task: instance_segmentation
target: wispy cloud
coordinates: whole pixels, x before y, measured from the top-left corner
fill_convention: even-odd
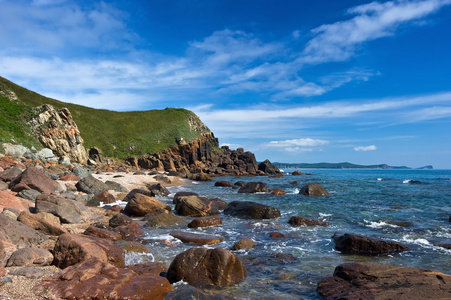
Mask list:
[[[377,150],[377,147],[375,145],[372,145],[368,146],[359,146],[354,148],[355,151],[373,151]]]

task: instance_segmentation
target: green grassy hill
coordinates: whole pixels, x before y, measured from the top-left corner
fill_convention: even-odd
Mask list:
[[[15,84],[0,76],[0,91],[12,91],[18,96],[18,101],[12,101],[4,95],[0,95],[0,145],[4,142],[11,142],[11,137],[18,143],[28,146],[34,145],[36,148],[39,143],[32,138],[25,121],[30,116],[31,108],[45,104],[49,104],[57,109],[65,107],[70,110],[84,140],[86,148],[99,147],[107,157],[124,158],[133,155],[158,152],[176,144],[175,139],[183,137],[188,142],[200,137],[201,133],[209,132],[208,128],[204,126],[194,113],[185,109],[169,108],[162,110],[157,110],[126,112],[119,112],[96,109],[68,103],[45,97]]]

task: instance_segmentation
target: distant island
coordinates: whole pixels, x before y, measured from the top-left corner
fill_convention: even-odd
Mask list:
[[[391,166],[386,164],[372,165],[360,165],[347,162],[335,163],[328,163],[324,162],[318,163],[284,163],[274,162],[273,164],[280,169],[413,169],[406,166]],[[433,166],[429,165],[416,169],[433,169]]]

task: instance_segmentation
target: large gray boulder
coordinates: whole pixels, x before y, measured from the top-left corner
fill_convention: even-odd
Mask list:
[[[76,183],[76,186],[78,190],[88,194],[96,194],[101,193],[105,191],[108,191],[109,187],[103,182],[91,176],[86,176]]]
[[[36,197],[36,206],[35,208],[37,213],[42,212],[47,212],[52,214],[58,217],[62,223],[69,223],[74,224],[80,222],[82,218],[80,210],[74,201],[74,197],[70,195],[44,194],[42,194]]]

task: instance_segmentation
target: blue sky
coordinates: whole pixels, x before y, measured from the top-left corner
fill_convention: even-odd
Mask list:
[[[130,1],[0,0],[0,75],[46,96],[91,107],[122,111],[183,107],[194,111],[223,143],[233,148],[242,147],[255,153],[258,161],[266,159],[281,162],[338,162],[347,161],[360,164],[386,164],[418,167],[431,164],[436,168],[451,168],[451,0],[351,1],[235,0],[138,0]]]

